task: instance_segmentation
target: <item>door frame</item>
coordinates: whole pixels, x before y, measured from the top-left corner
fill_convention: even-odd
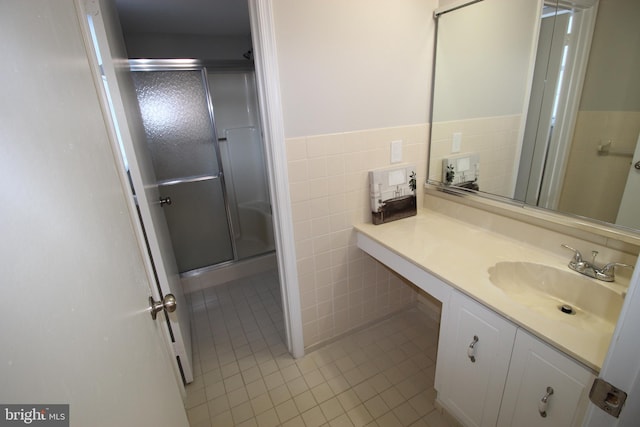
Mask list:
[[[286,333],[286,343],[288,350],[295,359],[304,356],[304,345],[301,310],[291,205],[287,169],[287,158],[280,90],[272,2],[268,0],[248,0],[254,57],[257,92],[266,158],[274,226],[274,234],[283,307],[283,315]],[[144,245],[144,233],[136,218],[135,201],[130,197],[130,211],[138,239]],[[141,249],[149,272],[153,275],[153,269],[145,247]],[[112,124],[106,100],[102,99],[106,122]],[[102,89],[99,69],[92,64],[95,70],[96,83]],[[110,129],[113,144],[118,145],[114,129]],[[88,10],[97,0],[86,0]],[[88,49],[93,49],[90,38],[85,41]],[[83,24],[86,38],[88,34],[88,25]],[[123,185],[128,185],[126,176],[123,176]],[[114,159],[121,166],[122,159]],[[124,173],[124,167],[119,167]],[[159,295],[153,297],[159,299]]]
[[[551,209],[556,209],[559,203],[565,177],[565,173],[574,136],[581,96],[588,65],[589,54],[594,33],[599,1],[599,0],[583,2],[585,7],[578,14],[574,14],[574,20],[573,27],[578,31],[570,40],[570,54],[567,61],[564,80],[560,83],[563,85],[558,101],[557,125],[554,129],[550,139],[547,132],[549,148],[548,158],[553,159],[553,162],[545,163],[544,172],[539,192],[539,206]]]
[[[291,204],[289,188],[285,134],[280,91],[273,9],[271,0],[248,0],[256,79],[261,122],[264,135],[264,143],[271,194],[271,201],[273,213],[275,243],[278,265],[288,349],[294,358],[304,357],[304,346],[301,309]]]

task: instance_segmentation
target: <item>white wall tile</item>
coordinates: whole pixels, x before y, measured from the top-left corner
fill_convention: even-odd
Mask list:
[[[415,300],[415,292],[406,284],[394,278],[385,267],[380,265],[357,248],[352,227],[355,222],[371,222],[368,185],[368,170],[390,166],[390,143],[394,140],[403,140],[403,160],[416,163],[418,179],[421,183],[426,178],[426,169],[428,125],[414,125],[402,127],[364,130],[365,131],[295,138],[287,141],[291,198],[293,202],[293,218],[300,279],[303,300],[303,329],[306,347],[386,315]],[[317,291],[313,299],[310,294],[311,288]],[[422,193],[418,190],[419,204]]]

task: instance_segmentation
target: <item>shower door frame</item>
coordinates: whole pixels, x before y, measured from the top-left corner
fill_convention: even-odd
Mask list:
[[[129,59],[130,72],[160,72],[183,71],[199,71],[205,93],[209,118],[212,129],[212,142],[216,156],[216,160],[218,171],[217,175],[173,179],[158,182],[158,187],[169,185],[182,184],[207,180],[220,179],[224,207],[232,252],[232,259],[186,271],[180,273],[181,278],[198,274],[201,272],[233,264],[239,260],[236,241],[234,237],[235,227],[232,218],[224,171],[219,143],[221,139],[217,131],[213,102],[208,79],[208,71],[217,71],[236,72],[254,71],[253,61],[235,61],[231,60],[213,61],[204,61],[193,59]]]

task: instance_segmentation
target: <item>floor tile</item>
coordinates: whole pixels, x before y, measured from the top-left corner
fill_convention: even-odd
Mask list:
[[[280,425],[280,422],[275,410],[271,409],[261,414],[256,416],[256,419],[258,427],[275,427]]]
[[[354,408],[348,411],[347,414],[353,424],[357,427],[364,426],[374,420],[373,418],[362,403]]]
[[[302,417],[304,421],[306,427],[317,427],[323,425],[327,421],[322,412],[319,406],[315,406],[302,414]]]
[[[314,398],[310,391],[307,391],[295,397],[294,396],[294,401],[300,413],[304,413],[311,408],[317,406],[317,403]]]
[[[323,383],[311,389],[311,391],[317,403],[321,403],[332,398],[335,394],[327,383]]]
[[[332,420],[345,413],[345,412],[338,400],[334,397],[320,404],[320,407],[324,415],[327,420]]]
[[[281,422],[283,423],[299,415],[299,412],[293,400],[291,399],[276,406],[275,410]]]
[[[288,400],[292,397],[290,392],[286,385],[283,384],[269,391],[269,394],[274,405],[278,405]]]
[[[301,416],[298,416],[282,424],[283,427],[300,427],[304,425],[304,422]]]
[[[378,394],[364,403],[370,414],[375,418],[381,417],[384,414],[390,411],[390,409]]]
[[[277,274],[272,272],[198,291],[188,295],[191,307],[195,382],[186,387],[187,395],[185,405],[191,427],[273,427],[277,426],[296,427],[325,426],[333,427],[376,426],[454,427],[454,423],[434,408],[436,393],[433,387],[437,349],[438,325],[417,309],[410,309],[346,336],[297,360],[290,357],[284,344],[284,332]]]
[[[270,398],[269,394],[266,393],[252,399],[251,400],[251,405],[255,414],[260,414],[270,409],[274,408],[274,405]]]
[[[301,376],[291,381],[287,382],[287,386],[292,396],[296,396],[308,390],[308,386],[305,381],[303,377]]]

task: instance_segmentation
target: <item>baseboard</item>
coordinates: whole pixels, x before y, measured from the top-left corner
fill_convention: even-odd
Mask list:
[[[454,427],[464,427],[447,409],[437,398],[434,403],[434,407],[442,416],[446,420],[447,426]]]
[[[340,340],[346,336],[362,331],[374,325],[382,322],[398,314],[414,307],[415,307],[415,303],[411,303],[393,312],[365,323],[343,332],[330,338],[313,344],[309,346],[305,347],[305,355]]]

